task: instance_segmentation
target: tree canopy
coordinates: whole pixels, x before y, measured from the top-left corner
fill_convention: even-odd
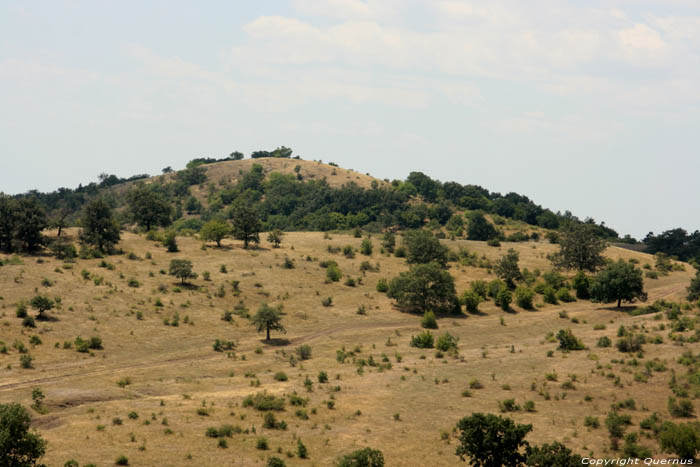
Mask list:
[[[82,229],[80,237],[82,242],[95,246],[102,252],[110,250],[120,239],[120,227],[113,215],[112,209],[108,203],[102,198],[96,198],[85,206],[81,221]]]
[[[407,248],[407,262],[410,264],[424,264],[432,262],[438,263],[444,267],[446,265],[448,257],[448,248],[440,243],[440,242],[430,231],[421,229],[407,232],[404,236],[404,243]]]
[[[646,300],[647,295],[644,291],[644,287],[642,271],[626,261],[621,259],[610,264],[604,269],[596,274],[593,279],[591,287],[591,298],[596,301],[604,303],[608,303],[617,302],[617,307],[620,307],[622,301],[632,302],[637,299]]]
[[[532,425],[527,424],[516,424],[513,420],[491,414],[476,413],[462,419],[457,423],[460,444],[457,448],[456,453],[463,462],[469,459],[470,465],[477,467],[520,467],[526,459],[525,450],[529,445],[524,438],[532,429]]]
[[[494,269],[497,276],[505,281],[508,288],[513,289],[515,288],[515,282],[522,279],[522,274],[518,264],[519,260],[519,256],[518,252],[511,248],[508,252],[497,261]]]
[[[498,232],[495,228],[485,217],[481,212],[476,211],[469,215],[467,229],[467,238],[470,240],[486,241],[498,237]]]
[[[29,467],[39,465],[38,460],[45,455],[46,443],[39,434],[30,431],[30,415],[20,404],[12,403],[10,404],[0,404],[0,465],[4,467]]]
[[[273,308],[266,304],[262,304],[256,313],[251,319],[251,324],[255,326],[258,332],[266,331],[266,340],[270,341],[270,331],[278,331],[284,333],[287,331],[282,324],[282,316],[285,314],[278,308]]]
[[[398,277],[393,278],[390,282],[387,296],[396,300],[397,304],[401,307],[411,311],[423,312],[428,311],[435,311],[453,313],[460,313],[460,306],[457,298],[454,279],[439,263],[432,262],[430,263],[413,265],[409,271],[400,273]]]
[[[228,223],[220,220],[211,220],[202,226],[200,233],[200,238],[205,241],[214,241],[220,248],[222,240],[231,234],[231,228]]]
[[[560,247],[560,251],[552,256],[551,260],[555,266],[567,269],[586,270],[593,272],[605,264],[602,253],[606,246],[606,242],[597,235],[594,225],[583,223],[568,222],[561,228],[559,241]]]
[[[244,242],[244,248],[248,248],[250,242],[259,243],[259,234],[262,230],[262,225],[258,213],[254,207],[246,203],[242,202],[236,206],[232,212],[233,220],[233,233],[235,238]]]
[[[169,274],[176,277],[181,279],[181,283],[185,284],[186,280],[191,278],[193,279],[197,277],[197,274],[193,272],[193,266],[191,261],[183,259],[173,259],[170,263],[169,270]]]
[[[143,185],[143,184],[131,189],[127,194],[126,198],[130,215],[135,222],[149,230],[153,227],[158,226],[167,227],[171,222],[172,207],[162,194],[151,186]]]

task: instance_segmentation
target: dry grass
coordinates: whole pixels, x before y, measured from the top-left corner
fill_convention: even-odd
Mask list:
[[[125,255],[106,257],[115,270],[99,267],[100,260],[78,260],[71,269],[62,269],[63,263],[52,258],[22,257],[24,264],[0,267],[0,339],[9,346],[21,339],[34,357],[34,369],[20,369],[18,351],[0,354],[0,402],[18,401],[29,407],[32,387],[41,387],[47,396],[48,415],[35,414],[35,425],[49,442],[47,465],[62,465],[68,459],[110,466],[118,455],[125,454],[133,465],[264,465],[269,455],[296,451],[297,436],[308,446],[310,460],[287,459],[287,465],[330,465],[338,455],[366,446],[382,449],[390,466],[457,465],[453,427],[458,419],[475,411],[498,412],[498,401],[512,397],[521,405],[528,399],[536,402],[536,413],[514,412],[515,420],[534,424],[530,442],[561,441],[583,454],[605,455],[608,444],[606,429],[588,430],[583,425],[584,416],[598,415],[602,422],[612,402],[633,397],[639,410],[631,412],[635,424],[655,410],[667,418],[668,372],[654,374],[647,383],[635,382],[626,365],[611,365],[625,387],[619,388],[597,370],[591,353],[604,365],[623,356],[613,348],[595,349],[595,341],[604,334],[614,339],[617,326],[645,325],[652,335],[663,335],[665,344],[646,346],[645,360],[660,357],[671,368],[682,349],[670,343],[665,332],[651,330],[662,323],[649,315],[636,317],[585,301],[506,314],[489,302],[481,305],[483,316],[440,317],[438,334],[447,331],[459,337],[459,357],[436,358],[435,352],[408,347],[410,336],[420,331],[420,317],[398,311],[374,288],[379,277],[391,278],[407,268],[403,260],[378,254],[378,239],[371,259],[357,253],[354,259],[326,252],[327,245],[359,247],[361,239],[339,233],[326,240],[321,233],[287,233],[280,249],[242,250],[239,242],[224,241],[224,247],[203,249],[195,238],[178,237],[181,253],[169,254],[160,246],[133,234],[125,234],[120,247],[142,259],[130,261]],[[295,391],[309,399],[307,421],[297,417],[293,406],[275,415],[289,424],[286,431],[264,429],[261,413],[241,405],[244,396],[263,390],[280,395]],[[289,342],[267,345],[246,319],[235,315],[231,324],[220,319],[224,310],[231,310],[241,299],[252,314],[262,302],[284,306],[287,335],[272,334]],[[549,269],[546,254],[556,249],[548,243],[504,243],[497,249],[480,242],[445,241],[452,249],[462,246],[494,260],[511,247],[519,251],[522,267]],[[35,330],[23,329],[13,303],[33,296],[36,290],[62,299],[61,309],[47,313],[56,320],[39,322]],[[692,272],[688,269],[647,283],[650,298],[681,299]],[[591,350],[546,356],[557,344],[545,342],[545,334],[569,327]],[[160,274],[174,257],[191,259],[199,275],[194,288],[178,288],[175,278]],[[336,362],[336,351],[344,346],[349,351],[361,345],[360,358],[389,359],[393,369],[366,368],[360,376],[356,364]],[[339,283],[327,284],[319,260],[334,259],[346,275],[363,278],[363,284],[353,288]],[[224,450],[204,431],[224,424],[239,425],[257,433],[233,434]],[[85,354],[53,345],[95,335],[102,337],[104,349]],[[452,266],[459,293],[473,280],[494,278],[484,269]],[[299,344],[311,345],[313,357],[292,367],[288,358]],[[648,255],[612,247],[606,252],[609,257],[635,258],[654,264]],[[237,349],[229,355],[212,350],[216,338],[236,341]],[[466,398],[460,395],[474,377],[485,385]],[[379,272],[360,273],[359,265],[364,259],[380,265]],[[577,375],[576,390],[565,391],[560,385],[571,374]],[[82,269],[105,279],[102,286],[81,277]],[[258,436],[268,437],[270,451],[255,449]],[[531,390],[531,383],[551,393],[550,401]],[[32,348],[28,342],[31,335],[38,334],[44,343]],[[316,377],[321,369],[328,373],[329,383],[319,384]],[[234,298],[231,281],[240,280],[241,295]],[[545,372],[557,372],[559,381],[545,383]],[[285,256],[294,259],[295,269],[282,269]],[[179,327],[163,325],[177,313],[180,318]],[[313,382],[313,392],[307,393],[303,383],[307,375]],[[281,383],[272,376],[282,370],[290,379]],[[227,294],[222,299],[214,294],[222,283]],[[562,308],[580,324],[558,316]],[[332,307],[322,307],[322,298],[333,297]],[[131,277],[141,282],[137,289],[126,285]],[[43,277],[55,283],[51,288],[40,285]],[[291,171],[297,161],[262,161],[288,164]],[[367,315],[356,314],[359,305],[366,305]],[[116,382],[129,378],[132,383],[120,388]],[[593,330],[594,324],[606,324],[607,330]],[[123,419],[122,425],[112,425],[114,416]],[[201,278],[204,271],[210,272],[211,282]],[[450,433],[447,440],[441,440],[441,429]],[[138,419],[127,418],[130,411],[138,412]],[[654,442],[641,440],[658,452]],[[209,415],[197,414],[205,406]],[[326,404],[334,397],[334,409]]]

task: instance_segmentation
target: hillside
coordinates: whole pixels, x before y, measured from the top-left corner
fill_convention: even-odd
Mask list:
[[[404,259],[381,253],[377,236],[371,257],[358,253],[362,239],[343,233],[287,232],[279,250],[264,241],[259,249],[244,250],[239,241],[227,239],[219,249],[190,236],[178,237],[180,252],[171,253],[144,236],[125,232],[119,245],[125,254],[63,262],[47,256],[1,256],[5,263],[0,269],[2,335],[0,402],[18,401],[29,408],[33,387],[44,391],[46,413],[33,412],[33,425],[49,443],[45,462],[52,467],[73,458],[81,464],[111,465],[122,454],[132,465],[264,465],[271,455],[282,457],[289,466],[330,465],[340,455],[367,446],[383,451],[388,466],[457,465],[455,422],[473,412],[499,413],[499,402],[511,398],[520,406],[533,400],[535,410],[506,413],[520,423],[533,423],[530,443],[560,441],[583,455],[613,456],[604,422],[611,404],[633,398],[630,431],[642,431],[639,443],[664,457],[650,431],[638,428],[639,422],[656,411],[663,420],[683,421],[668,414],[669,379],[673,370],[681,378],[687,369],[676,361],[694,332],[688,328],[668,333],[681,318],[660,311],[636,317],[629,313],[634,307],[615,308],[583,300],[547,305],[538,294],[534,312],[514,306],[506,313],[489,300],[481,304],[480,313],[438,317],[436,336],[448,332],[459,339],[456,354],[410,347],[411,336],[421,333],[420,315],[400,311],[386,295],[375,290],[379,278],[392,278],[408,268]],[[520,268],[550,270],[547,256],[558,248],[546,241],[504,242],[497,248],[480,241],[442,240],[453,252],[465,248],[483,261],[496,261],[511,247],[520,254]],[[658,299],[682,301],[693,270],[686,264],[684,270],[644,281],[650,303]],[[14,305],[31,298],[38,291],[60,302],[36,328],[23,327]],[[275,332],[267,343],[248,320],[263,303],[283,306],[286,334]],[[595,347],[600,337],[607,336],[615,343],[620,325],[661,341],[644,345],[644,354],[623,354],[613,347]],[[285,408],[273,414],[287,429],[263,427],[265,413],[243,405],[245,397],[262,391],[285,398]],[[451,262],[449,268],[460,295],[477,279],[494,280],[492,269]],[[191,259],[198,276],[188,287],[166,273],[173,258]],[[570,327],[588,349],[563,353],[548,335]],[[654,265],[653,256],[609,246],[606,257]],[[320,262],[333,259],[345,276],[340,282],[328,282]],[[101,337],[102,348],[77,353],[75,338]],[[230,425],[233,434],[220,440],[206,436],[207,428]],[[214,351],[214,340],[235,342],[233,350]],[[302,361],[296,352],[301,345],[310,345],[311,358]],[[297,439],[308,448],[308,461],[297,457]],[[602,427],[584,427],[586,417],[597,417]],[[30,370],[19,366],[21,356],[32,356]],[[696,311],[686,309],[681,315],[694,323]],[[341,252],[347,244],[356,252],[351,259]],[[77,229],[68,229],[69,238],[76,240]],[[362,282],[346,286],[348,276]],[[269,448],[259,450],[263,436]],[[331,296],[331,307],[321,304]],[[372,270],[360,267],[368,260]]]

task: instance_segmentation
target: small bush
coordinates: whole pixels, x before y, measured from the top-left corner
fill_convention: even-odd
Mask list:
[[[610,337],[604,336],[600,338],[599,339],[597,343],[597,347],[606,348],[606,347],[610,347],[612,344]]]
[[[243,400],[242,405],[244,407],[252,407],[260,411],[269,411],[271,410],[280,411],[284,409],[285,402],[284,398],[274,396],[263,391],[255,394],[246,396]]]
[[[295,351],[300,360],[307,360],[311,358],[312,350],[310,346],[305,344],[296,348]]]
[[[123,455],[121,455],[116,459],[115,463],[116,465],[127,466],[129,465],[129,462],[127,457]]]
[[[386,293],[389,289],[388,283],[386,279],[384,278],[380,278],[377,283],[376,288],[377,292],[384,293]]]
[[[436,329],[438,328],[438,324],[436,320],[435,314],[431,311],[426,311],[421,321],[421,325],[423,328],[430,329]]]
[[[466,291],[462,294],[461,301],[465,306],[467,312],[475,314],[479,312],[478,307],[482,300],[482,296],[473,290],[469,290],[471,291]]]
[[[585,348],[581,341],[574,335],[570,329],[563,330],[563,329],[558,332],[556,337],[559,341],[559,349],[564,350],[582,350]]]
[[[417,348],[434,348],[434,336],[428,331],[424,332],[416,336],[412,336],[411,339],[410,345]]]
[[[446,352],[452,349],[456,349],[458,342],[458,338],[455,337],[448,333],[444,333],[438,337],[436,344],[436,348],[441,351]]]
[[[533,301],[535,294],[532,290],[526,287],[520,286],[515,289],[515,301],[518,306],[527,310],[533,310]]]
[[[323,299],[322,299],[321,303],[323,307],[328,307],[332,306],[333,299],[331,298],[333,297],[327,297]]]

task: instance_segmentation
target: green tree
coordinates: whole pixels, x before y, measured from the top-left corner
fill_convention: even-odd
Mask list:
[[[511,248],[501,259],[496,262],[494,269],[498,277],[504,280],[508,288],[513,289],[515,288],[515,282],[522,279],[522,274],[519,268],[518,261],[519,263],[519,256],[518,252]]]
[[[30,415],[21,405],[14,403],[9,404],[0,404],[0,467],[28,467],[40,465],[38,461],[46,453],[46,443],[39,434],[30,432]]]
[[[400,273],[398,277],[393,278],[389,285],[388,297],[395,299],[399,306],[414,311],[423,312],[432,310],[443,312],[459,312],[460,308],[455,289],[454,278],[436,262],[414,265],[409,271]]]
[[[605,264],[602,253],[606,246],[606,242],[596,235],[596,226],[592,224],[569,222],[561,228],[559,237],[560,251],[551,257],[552,263],[557,267],[568,269],[587,270],[593,272]]]
[[[127,193],[126,198],[130,215],[135,222],[150,231],[152,227],[159,226],[167,227],[171,222],[172,207],[164,196],[153,188],[142,184],[132,189]]]
[[[44,317],[43,312],[51,310],[54,306],[54,302],[49,298],[45,296],[40,295],[36,295],[31,299],[30,304],[32,308],[38,311],[38,318],[40,319]]]
[[[193,266],[191,261],[183,259],[173,259],[170,263],[169,270],[169,274],[178,278],[181,279],[183,285],[185,284],[186,280],[191,278],[193,279],[197,277],[197,274],[193,272]]]
[[[368,447],[342,456],[336,463],[336,467],[384,467],[384,458],[382,452],[379,450],[372,449]]]
[[[287,332],[281,321],[284,314],[279,308],[274,308],[264,303],[258,310],[251,320],[251,324],[255,326],[258,332],[266,331],[266,340],[270,341],[270,331],[272,330],[284,333]]]
[[[13,241],[16,227],[18,220],[18,208],[17,201],[13,198],[7,195],[0,193],[0,250],[10,252],[13,248]]]
[[[211,220],[203,225],[199,234],[201,240],[208,241],[215,241],[219,248],[222,240],[231,234],[231,229],[228,223],[220,220]]]
[[[263,228],[258,213],[254,207],[245,203],[238,203],[234,208],[233,213],[233,233],[235,238],[244,242],[244,248],[247,249],[250,242],[259,243],[259,234]]]
[[[80,236],[82,242],[96,247],[103,252],[110,250],[120,239],[120,228],[118,223],[114,217],[112,210],[108,203],[103,198],[96,198],[87,204],[84,209],[81,221],[82,229]]]
[[[610,264],[605,268],[594,276],[591,288],[591,297],[596,301],[604,303],[611,303],[616,301],[618,309],[623,301],[632,302],[638,299],[645,301],[647,296],[643,289],[643,278],[642,271],[626,261],[621,259]]]
[[[676,424],[672,422],[664,422],[659,435],[659,439],[661,447],[665,452],[673,453],[681,459],[696,459],[697,454],[700,449],[700,428],[697,423],[692,423]]]
[[[590,289],[591,285],[589,277],[582,271],[579,271],[572,280],[572,285],[576,292],[576,297],[580,299],[590,299]]]
[[[164,234],[163,240],[163,244],[167,249],[168,252],[175,252],[179,251],[177,242],[176,233],[174,230],[167,230]]]
[[[481,212],[475,211],[468,216],[467,237],[470,240],[486,241],[498,237],[498,232],[495,228],[485,217]]]
[[[491,414],[475,413],[462,419],[457,424],[457,428],[460,432],[460,444],[457,448],[456,453],[462,461],[466,461],[468,456],[471,466],[480,467],[520,467],[527,458],[522,451],[530,445],[523,438],[532,430],[532,425],[516,424],[513,420]]]
[[[407,262],[410,264],[426,264],[434,261],[444,267],[447,262],[448,248],[440,243],[440,241],[430,232],[426,230],[415,230],[407,232],[404,236],[404,243],[407,248]]]
[[[44,208],[35,197],[20,198],[17,207],[17,214],[15,234],[16,239],[20,242],[25,250],[29,251],[33,251],[43,243],[42,231],[48,226],[48,220]]]
[[[582,465],[582,457],[572,451],[564,445],[556,441],[551,444],[545,444],[541,446],[536,446],[527,450],[526,466],[530,467],[578,467]]]
[[[368,237],[362,240],[360,251],[363,255],[370,256],[372,255],[373,251],[373,244],[370,238]]]
[[[283,238],[284,234],[280,229],[274,229],[268,233],[267,241],[273,245],[273,248],[279,248]]]
[[[382,240],[382,247],[389,253],[393,253],[395,248],[396,242],[396,235],[392,232],[388,231],[384,233]]]
[[[241,160],[244,158],[244,154],[238,151],[234,151],[230,154],[229,159],[232,160]]]

